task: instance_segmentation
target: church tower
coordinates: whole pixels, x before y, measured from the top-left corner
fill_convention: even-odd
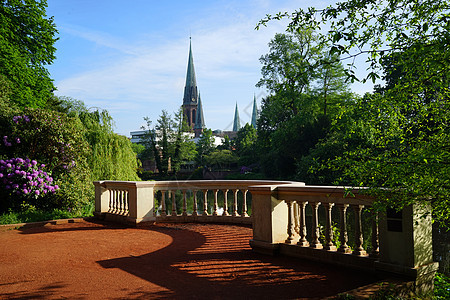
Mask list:
[[[203,114],[203,112],[200,94],[199,92],[198,99],[198,103],[196,116],[195,120],[194,129],[195,137],[199,137],[203,131],[203,130],[205,126]]]
[[[238,110],[237,101],[236,103],[235,112],[233,124],[233,132],[235,132],[239,131],[240,127],[241,127],[240,124],[239,112]]]
[[[185,116],[188,126],[193,129],[196,123],[197,112],[198,108],[198,91],[195,74],[193,59],[191,42],[190,40],[189,54],[185,86],[184,90],[183,105],[183,112]],[[200,113],[203,115],[203,112]]]
[[[257,120],[258,116],[257,109],[256,96],[254,95],[253,107],[252,114],[251,124],[256,130],[257,126]]]

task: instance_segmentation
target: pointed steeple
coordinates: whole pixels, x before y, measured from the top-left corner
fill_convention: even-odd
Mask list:
[[[194,66],[192,51],[191,38],[190,39],[189,56],[187,70],[185,87],[183,100],[183,104],[197,104],[198,98],[197,86],[195,73]]]
[[[252,114],[251,124],[256,130],[257,126],[257,109],[256,96],[254,95],[253,107]]]
[[[237,103],[236,101],[235,114],[233,124],[233,131],[237,132],[238,130],[239,132],[240,126],[240,121],[238,109]]]
[[[194,129],[203,129],[205,126],[203,112],[201,100],[200,96],[200,92],[198,98],[198,102],[196,114],[196,121],[194,127]]]

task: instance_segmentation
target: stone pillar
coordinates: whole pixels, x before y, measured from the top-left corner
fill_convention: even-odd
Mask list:
[[[277,198],[277,193],[275,192],[276,186],[264,185],[266,186],[252,186],[248,188],[252,195],[252,208],[253,230],[253,239],[249,242],[254,251],[261,253],[269,254],[273,255],[277,253],[279,249],[278,243],[284,243],[288,237],[287,231],[288,221],[288,207],[284,201]]]
[[[155,221],[156,219],[153,213],[154,205],[154,183],[148,182],[132,182],[129,191],[129,211],[128,222],[133,224],[137,224],[142,222]]]
[[[109,208],[109,204],[110,194],[106,187],[105,183],[102,181],[95,181],[93,183],[95,187],[95,210],[94,215],[97,217],[102,218],[102,214],[108,212]]]
[[[433,279],[439,263],[433,262],[432,253],[432,223],[431,214],[429,210],[418,205],[413,205],[405,208],[401,211],[388,210],[384,216],[380,215],[379,222],[379,246],[380,250],[379,259],[375,266],[380,270],[400,274],[415,280],[415,285],[416,291],[425,292],[433,288]]]

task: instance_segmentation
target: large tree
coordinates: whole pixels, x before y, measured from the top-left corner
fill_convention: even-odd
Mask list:
[[[147,126],[142,128],[147,131],[147,132],[143,139],[143,143],[145,147],[153,152],[153,157],[155,160],[158,171],[163,176],[167,175],[170,171],[176,174],[180,169],[181,165],[194,160],[196,155],[195,143],[191,139],[190,129],[188,127],[186,122],[183,117],[183,113],[181,109],[176,113],[174,119],[167,111],[163,110],[155,126],[152,126],[150,118],[143,118],[147,121]]]
[[[377,202],[383,206],[395,206],[399,208],[412,203],[431,204],[435,220],[445,222],[450,219],[449,203],[450,195],[450,103],[449,99],[450,37],[450,2],[443,0],[424,0],[420,1],[400,0],[350,0],[322,9],[298,10],[291,14],[280,14],[261,21],[260,26],[272,18],[291,17],[290,29],[328,25],[329,30],[323,38],[331,44],[330,54],[337,54],[350,60],[350,68],[346,70],[349,77],[356,80],[353,62],[360,57],[365,57],[370,69],[362,80],[380,78],[383,74],[387,84],[381,89],[382,93],[362,99],[357,105],[357,113],[352,121],[353,126],[346,132],[348,141],[365,130],[370,142],[348,150],[334,160],[335,164],[354,184],[369,186],[382,201]]]
[[[307,155],[310,148],[327,133],[329,126],[330,111],[336,115],[336,104],[352,98],[345,81],[343,69],[337,55],[327,55],[327,45],[309,26],[301,29],[290,30],[282,34],[276,34],[274,38],[269,44],[269,53],[261,57],[262,69],[262,77],[257,86],[266,87],[271,94],[262,100],[261,111],[258,121],[258,129],[257,148],[260,155],[263,170],[267,176],[282,178],[293,178],[296,168],[296,163],[302,156]]]
[[[46,66],[52,63],[55,58],[55,49],[54,44],[57,39],[55,37],[57,30],[52,18],[47,18],[46,11],[47,4],[46,0],[34,1],[36,0],[0,0],[0,75],[4,75],[11,83],[12,94],[10,99],[22,107],[48,107],[47,102],[52,100],[52,93],[55,88]]]

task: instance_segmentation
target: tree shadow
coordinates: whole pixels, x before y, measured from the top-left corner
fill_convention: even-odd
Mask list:
[[[1,293],[0,296],[1,299],[19,299],[23,300],[30,299],[46,299],[53,298],[55,295],[59,294],[59,290],[65,287],[65,285],[61,283],[56,282],[49,285],[44,285],[37,289],[32,291],[28,290],[23,290],[11,292]],[[1,285],[13,285],[20,282],[10,282],[12,283],[6,283]]]
[[[293,258],[265,256],[252,252],[248,244],[252,230],[245,230],[238,226],[212,225],[177,225],[169,227],[156,229],[171,237],[173,241],[169,246],[154,252],[134,257],[127,257],[98,261],[103,268],[117,268],[164,288],[165,291],[156,293],[146,292],[133,292],[127,296],[132,299],[147,298],[157,299],[162,298],[181,298],[214,299],[231,298],[235,299],[252,298],[275,298],[279,299],[306,298],[321,298],[335,295],[378,280],[375,276],[351,270],[340,269],[317,263]]]

